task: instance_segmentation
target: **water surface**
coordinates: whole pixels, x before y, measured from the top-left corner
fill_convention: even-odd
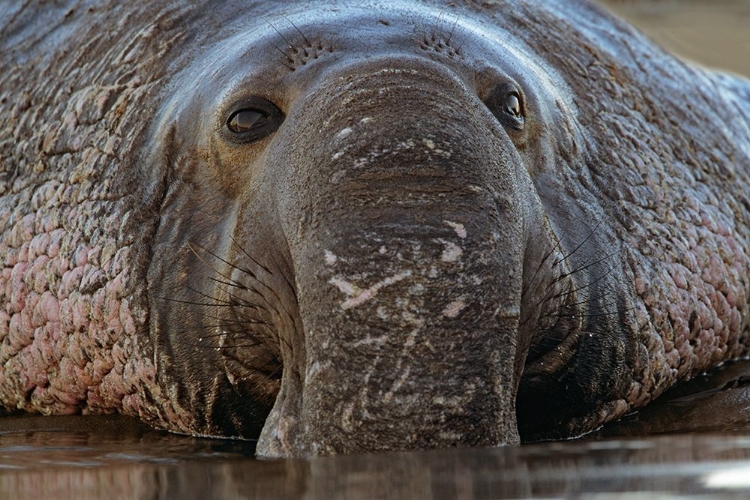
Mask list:
[[[115,428],[97,428],[95,419],[90,431],[69,432],[43,429],[0,435],[0,498],[27,499],[106,498],[193,499],[216,498],[247,499],[430,499],[580,498],[603,499],[648,498],[747,498],[750,493],[750,436],[723,434],[683,435],[548,443],[515,447],[432,451],[291,460],[253,460],[251,443],[188,438],[151,431],[118,433]]]

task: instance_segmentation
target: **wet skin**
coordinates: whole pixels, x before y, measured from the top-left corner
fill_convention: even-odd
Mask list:
[[[25,376],[21,368],[5,367],[4,406],[53,413],[120,411],[166,429],[198,435],[259,437],[258,453],[267,456],[321,454],[416,448],[493,445],[577,436],[648,403],[676,382],[746,352],[750,313],[750,173],[747,82],[703,72],[673,59],[597,8],[580,1],[534,6],[509,2],[483,10],[416,1],[382,7],[343,2],[334,6],[266,2],[261,6],[220,5],[204,12],[183,6],[155,18],[152,39],[167,40],[163,54],[144,63],[146,70],[163,73],[157,90],[140,98],[153,112],[143,116],[130,146],[121,148],[128,173],[114,175],[112,193],[124,193],[115,247],[129,243],[124,275],[103,311],[117,311],[124,331],[114,342],[87,350],[81,373],[61,369],[72,347],[47,364],[45,390],[65,393],[64,384],[90,385],[71,404],[60,395],[52,408],[33,382],[22,391],[8,379]],[[36,291],[47,322],[75,326],[77,309]],[[7,237],[1,250],[11,279],[26,233]],[[9,294],[3,296],[8,324],[37,318]],[[2,201],[20,219],[29,209],[8,191]],[[99,357],[114,367],[105,376],[84,367]],[[90,240],[85,260],[72,247],[70,262],[92,263]],[[44,353],[44,338],[29,343]],[[111,372],[119,377],[101,389]]]

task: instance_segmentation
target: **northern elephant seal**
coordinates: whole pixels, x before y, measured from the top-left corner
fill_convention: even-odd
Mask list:
[[[2,26],[0,228],[0,401],[6,409],[56,414],[121,412],[173,431],[199,435],[257,437],[263,455],[302,455],[392,449],[501,444],[580,435],[646,404],[680,380],[746,353],[750,313],[750,84],[681,63],[599,8],[584,1],[529,2],[508,0],[481,3],[414,0],[401,2],[211,2],[71,2],[5,5]]]

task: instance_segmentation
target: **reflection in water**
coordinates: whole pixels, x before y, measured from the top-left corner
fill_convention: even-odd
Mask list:
[[[699,379],[690,387],[673,392],[664,401],[607,427],[587,440],[492,449],[453,450],[297,460],[265,461],[253,460],[254,443],[190,438],[152,431],[127,418],[48,418],[0,419],[0,499],[131,498],[168,499],[230,498],[235,499],[304,499],[403,498],[410,499],[591,498],[604,499],[645,498],[643,492],[652,492],[651,498],[747,498],[750,494],[750,437],[718,431],[747,431],[750,427],[750,391],[745,388],[750,362],[728,366],[721,374]],[[665,47],[708,65],[750,75],[750,1],[647,0],[641,1],[608,0],[623,17],[638,25]],[[676,431],[702,431],[702,435],[683,435],[642,438],[637,436]]]
[[[328,500],[357,498],[460,499],[490,499],[536,497],[627,498],[622,496],[591,496],[628,492],[672,492],[659,498],[701,497],[712,498],[750,492],[750,437],[719,435],[690,435],[541,444],[506,448],[451,450],[321,458],[310,460],[252,460],[252,444],[176,436],[153,431],[120,434],[109,432],[30,431],[0,435],[0,498],[168,498],[191,499],[216,498],[323,499]]]

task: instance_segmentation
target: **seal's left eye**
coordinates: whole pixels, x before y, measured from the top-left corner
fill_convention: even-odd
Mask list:
[[[229,130],[235,133],[244,133],[249,131],[260,122],[265,118],[267,118],[267,115],[261,111],[253,109],[242,109],[231,115],[227,124]]]
[[[275,132],[284,120],[284,114],[280,109],[268,100],[258,97],[251,97],[235,104],[229,112],[225,122],[223,135],[227,140],[237,143],[247,143],[259,140]]]

